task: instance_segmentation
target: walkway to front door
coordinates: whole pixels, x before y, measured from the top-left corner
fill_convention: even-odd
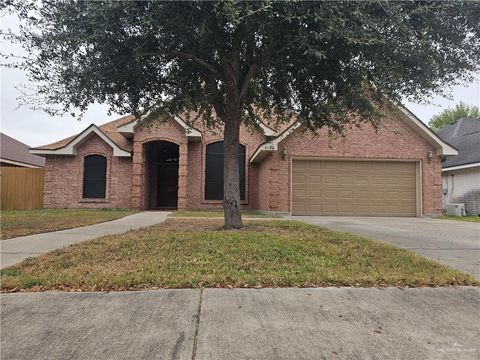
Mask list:
[[[1,268],[7,267],[23,260],[28,257],[34,257],[50,251],[59,248],[72,244],[96,238],[101,236],[122,233],[131,230],[154,225],[164,221],[169,213],[167,212],[153,211],[155,212],[142,212],[133,214],[122,218],[107,222],[76,228],[21,237],[14,238],[1,241],[1,246],[0,250],[1,256]]]

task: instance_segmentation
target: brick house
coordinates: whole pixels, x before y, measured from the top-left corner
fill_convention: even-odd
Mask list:
[[[326,129],[320,129],[316,135],[303,131],[302,126],[295,122],[275,130],[264,124],[251,129],[242,125],[240,137],[240,172],[242,208],[295,214],[385,216],[418,216],[439,214],[442,210],[442,198],[441,157],[456,155],[458,151],[441,139],[405,108],[401,106],[394,110],[385,109],[380,130],[376,133],[370,125],[354,126],[347,130],[345,137],[330,138]],[[91,125],[79,134],[55,143],[31,149],[31,153],[46,156],[45,173],[44,207],[56,208],[204,209],[221,207],[223,194],[223,135],[221,129],[206,129],[200,124],[190,127],[181,116],[173,116],[147,124],[131,116],[126,116],[100,126]]]

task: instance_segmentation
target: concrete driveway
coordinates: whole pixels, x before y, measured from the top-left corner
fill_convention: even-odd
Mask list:
[[[480,352],[478,339],[480,335],[480,289],[471,287],[454,288],[386,289],[326,288],[306,289],[194,289],[99,293],[68,293],[56,292],[1,294],[1,360],[28,359],[46,360],[61,359],[186,359],[190,360],[303,359],[478,359]]]
[[[401,248],[409,249],[421,255],[470,274],[480,280],[480,224],[478,223],[427,218],[364,217],[308,216],[293,216],[289,218],[332,229],[359,235],[387,242]]]

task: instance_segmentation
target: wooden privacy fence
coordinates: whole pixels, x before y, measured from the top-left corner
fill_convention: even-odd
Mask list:
[[[3,210],[26,210],[44,207],[43,206],[43,194],[44,172],[43,168],[32,168],[10,167],[0,167],[0,208]]]

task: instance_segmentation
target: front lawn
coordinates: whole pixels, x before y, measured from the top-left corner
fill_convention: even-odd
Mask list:
[[[133,211],[127,210],[78,209],[36,209],[34,210],[2,210],[0,214],[0,238],[2,240],[16,237],[77,227],[99,223],[120,218],[133,213]]]
[[[30,258],[18,265],[1,270],[1,291],[12,291],[23,290],[38,291],[50,289],[69,290],[120,290],[154,288],[227,287],[288,287],[337,286],[434,286],[478,284],[472,277],[406,251],[387,244],[294,221],[279,220],[263,221],[246,221],[243,230],[221,230],[222,221],[218,219],[169,219],[163,224],[114,236],[107,236],[67,247],[36,258]]]
[[[183,217],[190,218],[194,217],[211,218],[217,218],[215,217],[223,218],[224,214],[223,210],[211,209],[213,210],[188,210],[172,211],[168,217]],[[241,213],[243,217],[248,218],[279,218],[282,217],[278,214],[262,212],[250,210],[242,210]]]
[[[472,222],[476,222],[480,223],[480,216],[450,216],[444,215],[437,218],[439,219],[443,219],[461,221]]]

